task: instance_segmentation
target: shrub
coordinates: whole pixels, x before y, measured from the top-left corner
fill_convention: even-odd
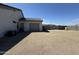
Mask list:
[[[7,31],[5,34],[5,36],[11,37],[9,36],[14,36],[18,33],[15,31]]]

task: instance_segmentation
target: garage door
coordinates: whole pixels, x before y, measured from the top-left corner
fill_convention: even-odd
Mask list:
[[[28,24],[30,25],[30,31],[39,31],[39,24],[37,23],[32,23]]]

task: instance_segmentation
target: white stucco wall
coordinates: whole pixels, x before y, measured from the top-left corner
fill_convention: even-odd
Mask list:
[[[40,31],[44,30],[42,29],[43,27],[42,28],[42,23],[41,21],[39,27],[40,25]]]
[[[4,35],[6,31],[11,30],[17,30],[16,24],[11,21],[17,21],[18,23],[18,19],[22,17],[23,17],[20,11],[16,11],[5,9],[1,9],[0,7],[0,37],[2,37]]]

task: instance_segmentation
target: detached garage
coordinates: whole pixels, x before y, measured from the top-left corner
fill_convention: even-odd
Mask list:
[[[39,18],[26,18],[26,20],[21,20],[20,23],[24,23],[24,31],[30,31],[32,32],[35,31],[33,32],[42,31],[42,20]]]

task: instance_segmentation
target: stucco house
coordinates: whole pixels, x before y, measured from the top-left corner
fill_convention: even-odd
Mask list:
[[[4,35],[6,31],[9,31],[13,30],[11,31],[16,30],[17,31],[21,29],[25,31],[42,31],[42,20],[38,18],[24,18],[24,16],[21,9],[20,9],[6,5],[2,4],[0,4],[0,37],[4,36]]]

